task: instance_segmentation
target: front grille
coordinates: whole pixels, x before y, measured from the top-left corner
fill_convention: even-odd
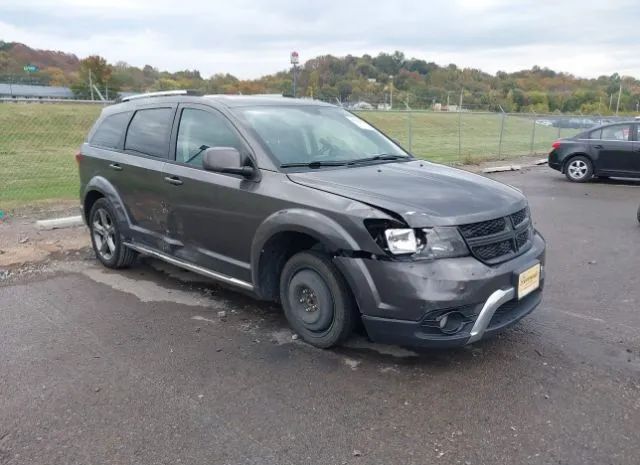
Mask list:
[[[517,227],[518,226],[527,219],[528,215],[527,213],[527,209],[525,208],[511,215],[510,215],[513,225]]]
[[[475,257],[488,264],[495,264],[509,259],[523,252],[531,242],[530,231],[530,217],[528,208],[524,208],[510,215],[486,221],[459,226],[460,233],[465,239],[470,250]]]
[[[511,253],[514,249],[512,240],[506,240],[504,241],[487,245],[474,247],[474,251],[477,256],[482,260],[490,260]]]
[[[516,243],[518,247],[518,249],[522,248],[528,242],[529,238],[529,232],[530,231],[526,230],[522,232],[517,234],[516,239]]]
[[[504,231],[506,227],[506,218],[496,218],[498,219],[460,226],[460,231],[465,238],[473,238],[491,235]]]

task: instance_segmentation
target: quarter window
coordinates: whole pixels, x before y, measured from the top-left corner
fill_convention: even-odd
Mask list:
[[[242,147],[241,141],[223,115],[198,109],[186,108],[182,112],[178,131],[176,151],[176,161],[201,166],[203,153],[207,148],[216,147],[233,147],[241,151]]]
[[[112,149],[117,149],[121,148],[120,144],[127,125],[131,117],[131,112],[124,112],[111,115],[105,117],[98,127],[91,139],[90,144],[94,146]]]
[[[629,137],[631,132],[631,125],[625,125],[618,125],[610,126],[602,128],[602,140],[606,140],[627,141],[631,139]]]
[[[149,109],[137,110],[129,126],[125,143],[125,150],[129,150],[157,157],[167,158],[168,154],[168,145],[172,112],[172,108],[155,108]]]

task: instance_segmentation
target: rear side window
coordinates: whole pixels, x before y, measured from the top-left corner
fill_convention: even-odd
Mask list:
[[[626,124],[622,125],[618,125],[610,126],[602,128],[602,139],[605,140],[622,141],[626,141],[630,140],[631,126]]]
[[[600,129],[599,129],[589,133],[589,139],[601,139],[602,130]]]
[[[168,144],[171,127],[171,118],[174,111],[170,108],[155,108],[149,109],[137,110],[129,126],[125,143],[125,150],[129,150],[148,155],[165,158],[168,156]]]
[[[131,116],[132,112],[125,112],[107,116],[102,121],[91,138],[90,144],[94,146],[112,149],[119,149],[121,140]]]

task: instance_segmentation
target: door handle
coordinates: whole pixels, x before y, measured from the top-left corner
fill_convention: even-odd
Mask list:
[[[603,147],[603,145],[597,144],[598,145],[594,145],[593,148],[598,149],[602,149]]]
[[[123,170],[122,166],[117,163],[112,163],[108,166],[112,169],[117,171],[121,171]]]
[[[163,179],[167,182],[173,185],[182,185],[183,183],[183,181],[179,178],[175,176],[167,176]]]

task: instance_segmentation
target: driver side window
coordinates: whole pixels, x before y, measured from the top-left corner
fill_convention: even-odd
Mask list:
[[[176,150],[176,161],[202,167],[203,152],[208,148],[215,147],[233,147],[242,152],[242,144],[238,136],[224,117],[220,114],[192,108],[186,108],[182,110],[178,131]]]

